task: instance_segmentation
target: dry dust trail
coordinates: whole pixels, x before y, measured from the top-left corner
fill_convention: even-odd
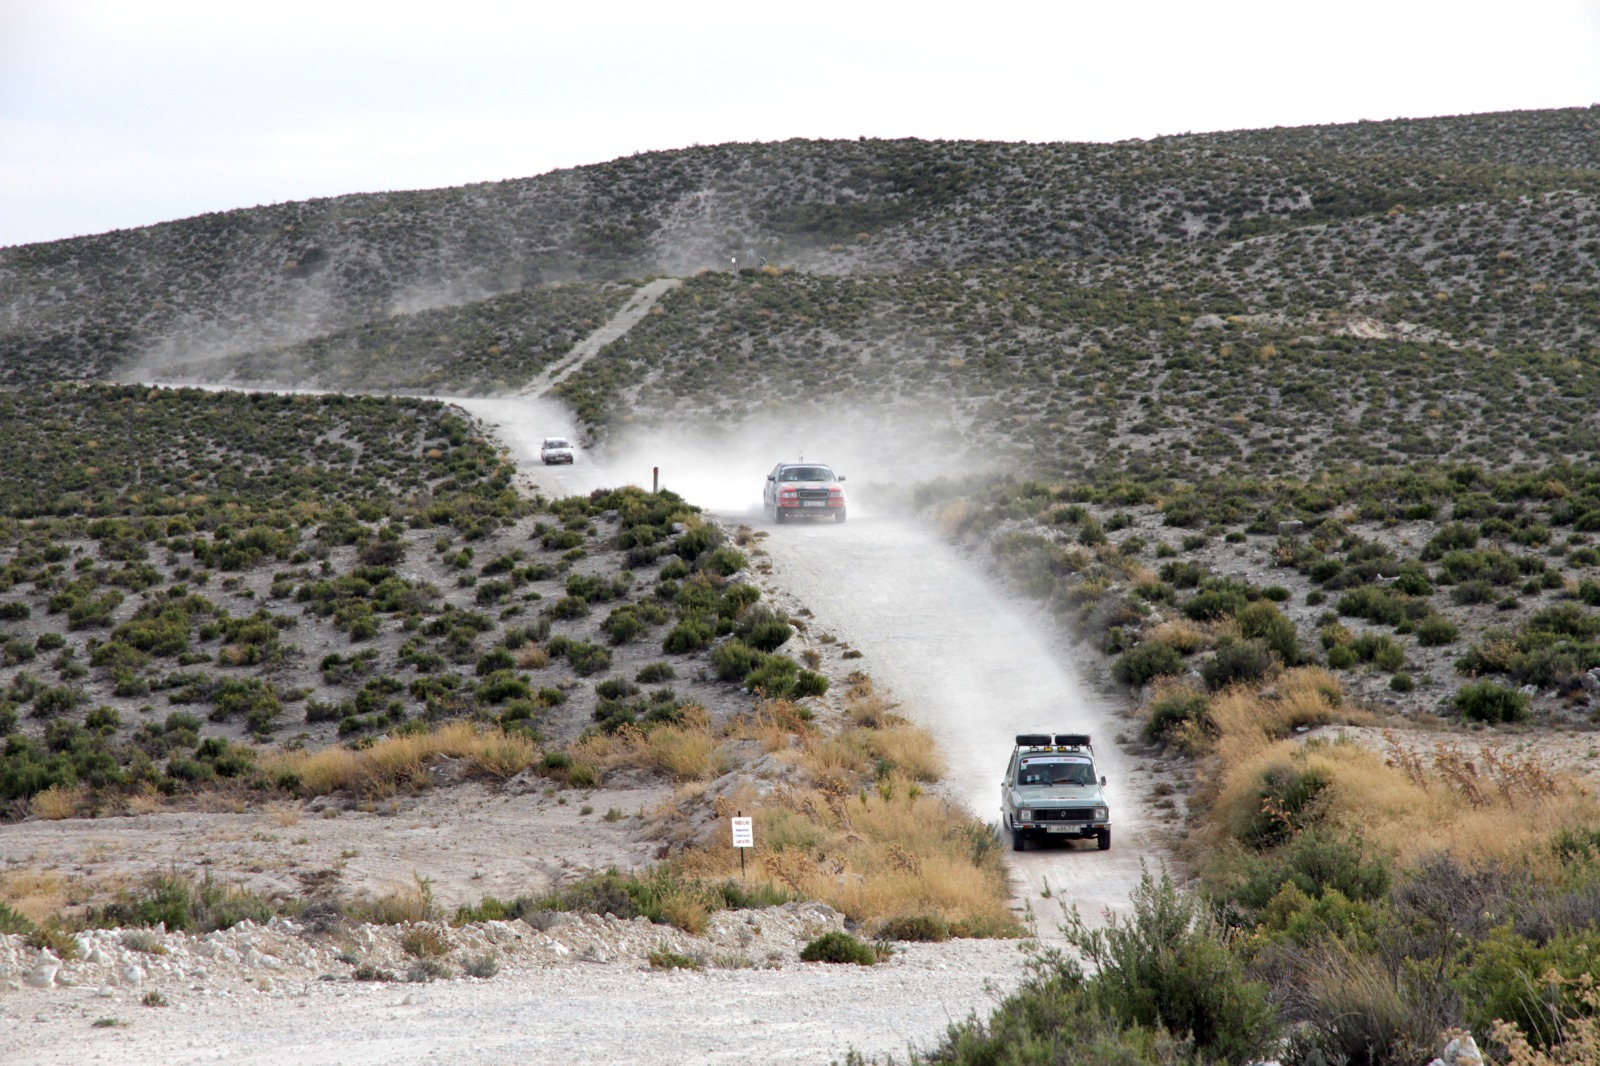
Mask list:
[[[645,316],[665,292],[682,284],[682,280],[677,278],[661,278],[644,284],[611,319],[573,347],[566,357],[549,367],[526,386],[514,394],[520,397],[536,397],[544,395],[606,346],[624,336]]]

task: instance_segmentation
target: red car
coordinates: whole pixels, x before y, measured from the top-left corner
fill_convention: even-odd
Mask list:
[[[763,494],[764,509],[769,517],[780,524],[793,517],[831,517],[838,522],[846,521],[847,510],[845,492],[841,485],[845,478],[834,473],[828,465],[806,462],[778,463],[768,475]]]

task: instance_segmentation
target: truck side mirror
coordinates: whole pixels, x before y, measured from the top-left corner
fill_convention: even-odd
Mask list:
[[[1107,780],[1105,776],[1100,777],[1100,784],[1103,788],[1107,784]]]

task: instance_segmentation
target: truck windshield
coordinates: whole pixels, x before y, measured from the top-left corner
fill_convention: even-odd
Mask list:
[[[1025,785],[1046,784],[1088,785],[1094,783],[1092,767],[1087,762],[1029,762],[1022,765],[1020,783]]]

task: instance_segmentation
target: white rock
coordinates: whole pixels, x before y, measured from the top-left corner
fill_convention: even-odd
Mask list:
[[[23,978],[25,985],[36,988],[50,988],[55,986],[57,976],[60,970],[60,962],[53,959],[45,959],[25,974]]]
[[[114,997],[114,990],[108,985],[102,985],[97,988],[95,995],[99,998],[108,999]]]
[[[1466,1035],[1451,1040],[1445,1049],[1442,1057],[1447,1066],[1483,1066],[1484,1059],[1472,1036]]]
[[[144,969],[137,964],[129,964],[121,969],[119,976],[124,984],[133,987],[137,987],[142,984],[145,974]]]

